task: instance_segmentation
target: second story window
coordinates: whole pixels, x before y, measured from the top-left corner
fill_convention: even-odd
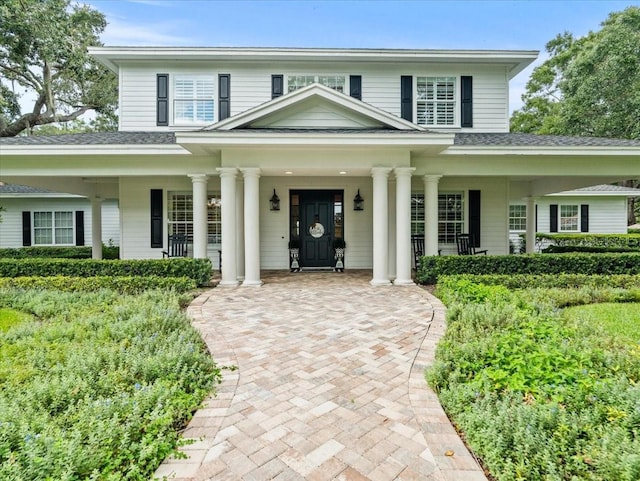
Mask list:
[[[287,84],[289,93],[315,83],[319,83],[344,94],[345,91],[346,77],[341,75],[289,75],[287,78]]]
[[[174,122],[177,124],[200,123],[209,123],[214,121],[214,82],[213,78],[204,76],[176,76],[174,83]]]
[[[455,126],[456,122],[456,77],[416,77],[417,93],[417,124],[429,126]]]

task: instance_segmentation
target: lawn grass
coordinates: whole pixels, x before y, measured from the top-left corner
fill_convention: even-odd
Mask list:
[[[0,332],[6,332],[10,328],[23,322],[32,318],[27,314],[17,310],[5,308],[0,308]]]
[[[640,303],[602,303],[581,306],[577,306],[564,309],[563,316],[569,321],[573,323],[588,324],[592,326],[600,328],[607,334],[614,337],[636,343],[640,342]]]
[[[148,480],[165,457],[174,451],[179,440],[179,433],[205,397],[213,391],[220,378],[220,371],[211,358],[202,340],[180,308],[181,296],[169,291],[150,291],[135,296],[107,290],[91,293],[12,289],[0,289],[0,305],[12,320],[18,310],[32,315],[38,322],[9,321],[12,325],[0,333],[0,480],[17,481],[73,480],[134,481]]]

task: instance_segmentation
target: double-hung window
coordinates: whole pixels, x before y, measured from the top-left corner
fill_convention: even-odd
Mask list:
[[[289,75],[287,78],[287,85],[289,93],[305,87],[314,83],[319,83],[339,92],[344,93],[346,88],[346,77],[343,75]]]
[[[417,93],[417,124],[429,126],[456,126],[456,77],[416,77]]]
[[[213,77],[207,76],[197,76],[177,75],[174,80],[174,94],[173,114],[175,124],[209,123],[214,121],[214,82]]]
[[[189,192],[169,192],[168,215],[169,234],[181,234],[186,235],[189,243],[193,243],[193,195]],[[209,193],[207,198],[211,199],[208,203],[207,218],[208,245],[216,245],[221,243],[221,203],[219,194]]]
[[[455,244],[456,240],[456,235],[462,233],[464,229],[464,197],[463,193],[438,193],[438,240],[439,244]],[[411,234],[423,234],[425,230],[425,214],[424,195],[413,193],[411,201]]]
[[[526,205],[509,205],[509,231],[526,231]]]
[[[33,235],[34,245],[74,245],[74,214],[70,211],[44,212],[41,211],[37,212],[33,212]]]
[[[560,217],[559,230],[562,232],[579,232],[579,205],[560,205]]]

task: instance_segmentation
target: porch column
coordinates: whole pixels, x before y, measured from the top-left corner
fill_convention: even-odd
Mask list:
[[[91,202],[92,238],[92,259],[102,259],[102,199],[99,197],[92,197]]]
[[[525,236],[526,242],[526,253],[534,253],[535,251],[536,228],[535,199],[534,197],[526,197],[526,232]]]
[[[388,273],[388,178],[389,172],[393,169],[385,167],[374,167],[371,171],[373,182],[373,278],[370,283],[377,286],[390,285]]]
[[[411,277],[411,176],[415,168],[409,167],[394,168],[396,180],[396,278],[393,283],[396,285],[410,285],[414,284]]]
[[[424,175],[424,204],[425,226],[425,255],[430,256],[438,255],[438,185],[442,175],[430,175]]]
[[[193,258],[207,259],[207,240],[208,236],[207,219],[207,183],[208,177],[204,174],[193,174],[189,176],[192,182],[193,206]]]
[[[259,231],[260,227],[259,210],[260,203],[259,192],[259,186],[260,168],[245,168],[241,170],[244,177],[244,239],[245,263],[245,274],[242,286],[259,286],[263,283],[260,279],[260,242]]]
[[[221,237],[222,261],[221,278],[220,287],[233,287],[238,286],[236,264],[236,212],[235,208],[236,188],[236,182],[237,168],[217,168],[221,178],[221,225],[222,233]]]

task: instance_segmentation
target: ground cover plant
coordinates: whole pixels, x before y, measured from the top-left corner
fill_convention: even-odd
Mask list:
[[[0,331],[0,479],[16,481],[29,480],[148,480],[163,459],[175,449],[179,439],[179,432],[206,395],[212,391],[220,379],[220,371],[206,351],[202,341],[180,308],[181,299],[179,295],[167,290],[148,291],[134,296],[104,289],[93,293],[0,288],[0,307],[8,312],[19,312],[28,316]]]
[[[640,302],[640,276],[618,277],[612,284],[625,287],[608,287],[606,277],[598,278],[601,288],[585,276],[581,286],[577,275],[571,288],[558,287],[552,276],[539,276],[536,289],[533,279],[520,276],[521,286],[514,282],[508,287],[497,282],[499,276],[443,276],[439,281],[436,294],[448,305],[448,329],[437,348],[435,365],[427,374],[428,383],[438,392],[442,405],[496,480],[529,480],[533,481],[598,480],[632,481],[640,478],[640,344],[617,330],[579,317],[565,316],[560,306],[614,301],[616,308],[635,313],[638,304],[619,304],[619,300]],[[489,279],[493,285],[481,283],[482,278]],[[630,323],[638,319],[632,315]]]

